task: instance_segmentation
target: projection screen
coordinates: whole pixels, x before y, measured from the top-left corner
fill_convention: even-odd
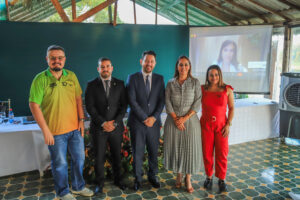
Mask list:
[[[243,26],[221,27],[196,27],[190,28],[190,40],[189,53],[192,64],[192,72],[194,76],[200,80],[203,85],[205,81],[206,71],[209,66],[215,64],[220,66],[222,70],[224,82],[233,86],[235,92],[246,93],[269,93],[269,74],[270,70],[269,61],[269,55],[271,42],[272,26]]]

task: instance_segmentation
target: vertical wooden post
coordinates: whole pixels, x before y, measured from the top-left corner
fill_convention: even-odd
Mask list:
[[[272,99],[273,99],[274,93],[274,83],[276,68],[277,51],[278,45],[278,41],[277,39],[276,43],[272,41],[270,56],[271,60],[270,58],[270,94],[269,98]]]
[[[9,11],[9,7],[8,0],[5,0],[6,9],[6,13],[7,21],[11,20],[10,19]]]
[[[189,22],[188,9],[188,0],[185,1],[185,6],[186,20],[186,25],[189,26]]]
[[[156,0],[155,14],[155,25],[157,25],[157,18],[158,4],[158,0]]]
[[[71,0],[72,4],[72,20],[76,19],[76,0]]]
[[[291,28],[287,25],[285,27],[284,38],[284,42],[283,57],[282,70],[283,74],[284,72],[288,72],[289,70],[290,53],[291,36]]]
[[[108,9],[109,23],[112,24],[113,24],[112,13],[112,9],[111,4],[109,7],[108,5]]]
[[[135,0],[133,0],[134,16],[134,24],[137,24],[136,17],[136,5]]]
[[[116,25],[117,21],[116,23],[117,19],[117,10],[118,0],[115,2],[114,13],[114,19],[113,26],[117,26]]]

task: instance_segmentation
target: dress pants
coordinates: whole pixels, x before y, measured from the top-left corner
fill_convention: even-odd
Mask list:
[[[145,151],[145,147],[147,148],[148,156],[148,164],[149,168],[148,175],[148,179],[152,179],[155,178],[155,177],[158,172],[158,158],[157,160],[158,154],[159,142],[160,132],[160,128],[156,123],[154,126],[150,128],[145,126],[143,127],[136,127],[134,128],[130,127],[130,131],[132,144],[133,160],[133,168],[136,180],[139,182],[143,181],[142,180],[143,170],[143,160]]]
[[[215,176],[223,181],[226,177],[227,167],[227,158],[229,149],[228,142],[228,137],[223,137],[221,130],[225,126],[226,122],[226,117],[216,117],[201,117],[200,123],[201,121],[202,140],[203,158],[205,167],[206,175],[209,176],[213,176],[214,156],[215,152]]]
[[[106,155],[107,146],[108,142],[110,146],[110,150],[112,158],[112,164],[114,179],[116,181],[120,181],[121,173],[121,149],[122,137],[122,133],[118,132],[114,132],[110,133],[101,132],[99,133],[94,133],[93,135],[95,154],[95,163],[96,181],[99,186],[103,186],[105,177],[104,176],[104,164],[106,160],[105,153]]]

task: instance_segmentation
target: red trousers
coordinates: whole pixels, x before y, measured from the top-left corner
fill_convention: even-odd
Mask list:
[[[215,176],[223,181],[225,179],[227,170],[227,158],[229,149],[228,144],[228,137],[223,137],[221,130],[225,126],[226,122],[226,117],[221,118],[211,117],[201,117],[200,123],[201,121],[202,141],[202,145],[203,157],[206,174],[208,176],[213,176],[214,156],[215,152]]]

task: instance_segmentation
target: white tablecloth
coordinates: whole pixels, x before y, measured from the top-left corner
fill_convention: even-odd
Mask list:
[[[44,144],[44,140],[43,135],[40,129],[37,124],[22,125],[20,124],[12,125],[14,124],[1,124],[0,127],[0,177],[3,176],[17,173],[35,170],[39,170],[41,176],[43,172],[50,164],[50,157],[48,149],[48,146]]]
[[[229,144],[236,144],[253,141],[265,139],[270,138],[279,137],[279,116],[278,103],[275,102],[268,99],[258,98],[250,99],[241,99],[235,101],[235,115],[233,120],[230,134],[229,139]]]
[[[0,125],[0,176],[35,170],[39,170],[42,176],[44,170],[50,165],[50,157],[47,145],[44,144],[44,139],[41,131],[37,124],[30,125]],[[279,119],[278,104],[267,99],[243,99],[235,101],[235,114],[229,136],[229,144],[235,144],[252,141],[265,139],[279,136]],[[162,121],[164,122],[167,116],[164,112],[162,115]],[[201,115],[201,110],[198,114],[199,118]],[[84,125],[88,128],[88,122]]]

